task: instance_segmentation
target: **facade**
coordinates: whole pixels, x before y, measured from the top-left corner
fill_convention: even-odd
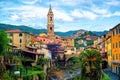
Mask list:
[[[107,53],[108,63],[108,69],[111,70],[111,65],[112,53],[111,40],[111,32],[107,33],[106,35],[105,48],[107,49],[105,49]]]
[[[94,45],[92,46],[96,47],[98,44],[98,39],[95,39],[94,41]]]
[[[84,37],[86,40],[93,40],[97,39],[97,36],[92,36],[88,35]]]
[[[29,41],[29,39],[30,41],[33,35],[25,32],[23,32],[19,30],[6,30],[7,34],[8,32],[8,37],[10,40],[10,45],[15,46],[19,49],[25,49],[25,45],[26,47],[27,45]]]
[[[108,65],[108,69],[112,71],[112,72],[117,74],[120,75],[120,24],[117,25],[111,29],[110,30],[108,33],[102,36],[98,37],[97,42],[95,39],[94,44],[98,49],[99,49],[102,55],[103,59],[103,61],[106,61],[106,57],[107,59]],[[103,65],[105,65],[104,63]]]
[[[85,42],[82,40],[78,40],[77,44],[83,44]]]
[[[63,41],[61,45],[63,47],[74,47],[74,39],[70,37],[63,37],[62,40]]]
[[[112,58],[111,62],[112,72],[117,73],[115,74],[120,74],[120,24],[117,25],[109,31],[112,33],[111,35],[111,39],[112,53]]]
[[[72,47],[68,47],[67,49],[66,47],[64,54],[67,55],[77,54],[76,48]]]

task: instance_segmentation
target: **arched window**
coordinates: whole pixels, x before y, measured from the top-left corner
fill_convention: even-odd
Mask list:
[[[22,33],[20,33],[19,36],[22,36]]]
[[[52,21],[52,17],[50,17],[50,21]]]
[[[20,43],[22,43],[22,39],[20,39]]]
[[[52,27],[50,27],[51,32],[52,31]]]

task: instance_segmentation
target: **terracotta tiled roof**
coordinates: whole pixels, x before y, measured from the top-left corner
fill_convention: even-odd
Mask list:
[[[39,41],[35,38],[34,38],[30,41],[32,42],[36,42]]]
[[[6,30],[6,32],[11,33],[19,33],[23,31],[18,30]]]
[[[39,54],[39,53],[27,50],[23,50],[21,51],[33,54]]]

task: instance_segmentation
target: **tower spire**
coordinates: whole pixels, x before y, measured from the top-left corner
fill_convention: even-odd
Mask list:
[[[50,5],[50,10],[51,8],[51,3]]]
[[[50,13],[54,13],[52,12],[51,3],[49,9],[48,14]]]

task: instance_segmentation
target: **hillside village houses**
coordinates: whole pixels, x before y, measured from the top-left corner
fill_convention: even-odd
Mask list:
[[[35,62],[39,59],[37,58],[43,57],[48,58],[52,58],[54,54],[53,54],[51,50],[48,49],[48,45],[54,45],[52,44],[57,45],[55,44],[60,45],[59,48],[55,47],[59,54],[59,50],[58,49],[62,50],[63,49],[65,49],[61,52],[64,54],[64,50],[66,55],[68,54],[68,55],[72,54],[76,54],[76,50],[74,46],[74,39],[70,37],[62,37],[54,34],[54,16],[51,6],[50,7],[48,11],[47,18],[47,34],[43,33],[39,34],[41,35],[35,36],[33,34],[29,33],[23,32],[20,30],[7,30],[5,31],[9,34],[8,36],[10,39],[10,45],[15,46],[15,49],[21,50],[22,52],[21,54],[23,57],[35,60]],[[62,49],[60,49],[61,47]]]
[[[103,35],[103,36],[98,37],[98,39],[94,40],[94,46],[96,46],[101,52],[101,54],[103,58],[103,63],[104,61],[103,65],[106,65],[111,72],[112,70],[112,72],[117,74],[120,75],[120,24],[117,25],[111,29],[110,29],[108,33]],[[103,67],[104,69],[105,66]],[[108,64],[108,66],[107,65]]]

